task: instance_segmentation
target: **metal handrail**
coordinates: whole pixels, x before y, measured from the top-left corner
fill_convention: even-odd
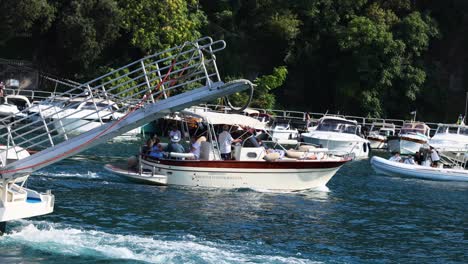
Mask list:
[[[142,107],[149,103],[153,103],[162,96],[169,97],[182,91],[201,85],[211,87],[212,83],[221,82],[215,60],[214,52],[224,49],[225,41],[214,41],[207,36],[196,41],[187,43],[146,57],[126,65],[88,82],[76,85],[64,93],[58,95],[54,93],[50,94],[40,104],[28,107],[16,114],[0,119],[0,124],[8,128],[6,132],[1,134],[0,138],[7,139],[8,148],[4,151],[7,155],[12,146],[18,146],[24,149],[39,147],[46,148],[67,140],[76,135],[81,134],[80,127],[92,123],[102,125],[112,117],[121,117],[135,107]],[[58,110],[53,103],[57,97],[67,95],[67,100],[61,101],[65,106]],[[89,103],[92,109],[82,109],[78,107]],[[36,112],[32,112],[34,106],[38,108]],[[102,108],[100,104],[105,104],[106,108]]]

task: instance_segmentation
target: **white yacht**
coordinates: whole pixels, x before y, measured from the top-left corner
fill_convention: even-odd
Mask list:
[[[358,126],[357,122],[353,120],[348,120],[344,118],[331,116],[325,116],[320,119],[317,128],[311,130],[307,133],[303,133],[302,136],[304,142],[318,145],[333,151],[338,151],[342,152],[353,153],[356,158],[367,158],[370,151],[370,142],[360,136],[360,126]]]
[[[468,150],[468,127],[464,124],[457,125],[455,124],[439,124],[436,132],[434,136],[430,139],[429,144],[440,152],[452,158],[459,159],[461,158],[464,159],[464,155]]]
[[[294,140],[298,138],[299,137],[299,133],[297,129],[293,128],[290,126],[290,122],[288,120],[280,119],[276,119],[273,123],[273,125],[268,130],[268,132],[271,136],[273,141],[277,141]]]
[[[394,136],[395,134],[395,125],[391,123],[381,123],[373,122],[370,131],[367,137],[370,143],[371,148],[374,149],[386,149],[387,147],[387,137],[390,136]]]
[[[93,129],[102,125],[102,123],[106,123],[120,118],[126,115],[124,113],[118,112],[119,108],[116,103],[108,99],[100,99],[96,98],[92,100],[84,97],[78,97],[67,101],[63,109],[58,112],[52,114],[53,124],[54,129],[59,133],[68,134],[79,134]],[[123,136],[139,135],[141,132],[141,128],[137,128],[122,135]]]
[[[400,131],[399,135],[395,136],[389,136],[387,140],[388,148],[389,152],[398,152],[404,155],[411,155],[418,151],[424,145],[428,143],[430,136],[430,129],[425,123],[419,122],[407,122],[409,123],[404,123]]]

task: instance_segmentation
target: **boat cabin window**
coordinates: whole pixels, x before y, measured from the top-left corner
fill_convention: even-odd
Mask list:
[[[458,127],[456,126],[439,126],[437,129],[436,134],[448,133],[453,134],[458,134]]]
[[[460,127],[459,132],[460,135],[468,135],[468,127]]]
[[[320,131],[343,132],[342,133],[356,134],[357,129],[357,125],[351,122],[348,122],[340,120],[324,120],[318,125],[317,130]]]

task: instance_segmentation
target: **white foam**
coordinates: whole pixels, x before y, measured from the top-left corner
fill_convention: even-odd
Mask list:
[[[215,263],[228,263],[257,262],[272,263],[314,263],[306,259],[291,257],[260,255],[245,253],[251,251],[250,246],[227,245],[203,240],[191,235],[186,235],[172,239],[165,237],[155,237],[111,234],[93,230],[82,230],[44,222],[30,221],[19,221],[21,225],[16,230],[4,237],[13,244],[25,244],[36,249],[57,254],[105,258],[138,260],[153,263],[192,263],[196,262]]]
[[[34,172],[34,175],[46,177],[59,178],[76,178],[95,179],[100,178],[100,177],[97,173],[89,171],[88,170],[87,174],[79,173],[71,173],[61,172],[41,171],[36,171],[38,172]]]

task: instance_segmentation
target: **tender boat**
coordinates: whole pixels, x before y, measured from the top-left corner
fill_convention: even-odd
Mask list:
[[[468,150],[468,126],[462,123],[458,125],[454,124],[439,124],[437,129],[435,135],[430,139],[429,144],[442,154],[454,159],[459,160],[465,159],[465,154]]]
[[[301,135],[304,141],[304,142],[321,146],[330,150],[350,153],[354,154],[356,158],[367,158],[370,151],[370,142],[360,136],[360,126],[358,126],[357,122],[353,120],[348,120],[340,117],[330,116],[325,116],[320,119],[316,128],[308,132]]]
[[[460,168],[438,168],[432,167],[419,165],[407,164],[399,162],[391,161],[380,157],[374,156],[371,160],[371,164],[374,169],[377,173],[392,176],[406,177],[426,179],[434,180],[449,181],[468,181],[468,171],[464,169]]]
[[[387,147],[387,137],[390,136],[394,136],[395,134],[395,125],[390,123],[381,123],[373,122],[370,131],[367,137],[370,143],[371,148],[374,149],[386,149]]]
[[[398,152],[404,155],[411,155],[418,151],[424,145],[428,143],[430,136],[430,129],[425,123],[419,122],[407,122],[409,123],[404,123],[400,131],[399,135],[395,136],[391,136],[387,137],[387,141],[388,147],[389,152]]]
[[[286,191],[297,191],[324,187],[342,165],[351,160],[348,156],[341,157],[311,146],[304,146],[297,150],[287,150],[285,157],[281,158],[280,151],[268,149],[263,146],[257,147],[248,147],[244,145],[236,145],[233,152],[234,160],[221,160],[219,150],[213,127],[227,124],[234,127],[246,126],[251,127],[262,126],[262,122],[247,116],[232,114],[225,114],[210,112],[188,112],[184,113],[199,118],[206,124],[208,140],[201,142],[200,160],[196,160],[184,158],[188,153],[169,153],[165,159],[154,159],[144,155],[139,155],[139,161],[137,167],[138,175],[128,172],[128,169],[119,169],[115,166],[107,165],[107,169],[125,177],[141,180],[146,178],[149,182],[153,181],[152,175],[156,175],[169,185],[193,186],[219,188],[247,188],[261,190]],[[249,142],[247,138],[244,143]]]

